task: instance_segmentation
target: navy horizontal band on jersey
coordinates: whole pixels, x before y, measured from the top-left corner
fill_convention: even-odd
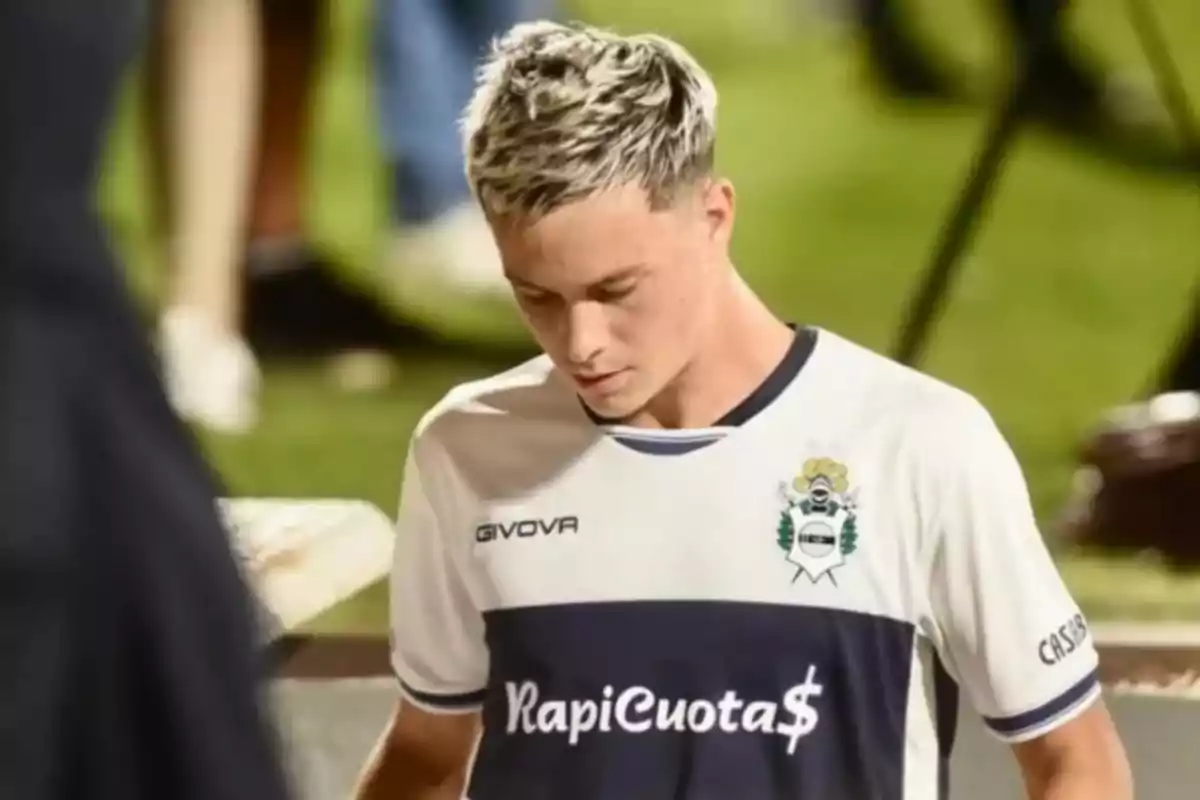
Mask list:
[[[474,800],[517,798],[664,798],[678,796],[681,757],[688,767],[689,796],[759,800],[798,797],[844,800],[903,797],[907,704],[913,672],[914,628],[897,620],[845,611],[755,603],[635,601],[501,609],[486,613],[490,683],[484,710],[485,738],[477,755],[470,795]]]

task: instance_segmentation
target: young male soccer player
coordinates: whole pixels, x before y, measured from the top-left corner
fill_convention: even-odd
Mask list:
[[[470,797],[474,800],[933,800],[944,796],[959,693],[1015,751],[1031,797],[1046,800],[1119,800],[1132,794],[1123,749],[1100,697],[1093,643],[1038,534],[1018,464],[986,411],[970,396],[822,330],[781,323],[740,279],[728,255],[734,217],[733,188],[713,172],[716,93],[710,79],[680,46],[652,35],[626,38],[587,28],[541,23],[515,27],[495,47],[464,120],[469,178],[491,223],[523,313],[545,355],[501,375],[456,388],[422,421],[411,445],[403,488],[392,596],[394,659],[404,699],[361,780],[361,800]]]

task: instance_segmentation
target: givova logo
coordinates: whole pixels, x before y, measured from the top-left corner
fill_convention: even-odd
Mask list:
[[[788,754],[794,754],[800,739],[812,733],[819,721],[819,714],[810,701],[822,694],[823,685],[816,681],[816,668],[809,666],[805,681],[786,690],[779,701],[747,701],[734,690],[726,691],[720,700],[667,698],[658,696],[653,690],[638,685],[618,691],[611,686],[604,687],[601,698],[543,699],[539,685],[532,681],[506,683],[508,707],[507,734],[564,734],[572,747],[578,745],[584,735],[618,732],[640,734],[652,731],[706,733],[717,731],[727,733],[745,732],[786,737]]]
[[[579,518],[572,515],[545,519],[524,519],[507,522],[487,523],[477,526],[475,533],[475,541],[480,544],[513,538],[527,538],[579,532]]]

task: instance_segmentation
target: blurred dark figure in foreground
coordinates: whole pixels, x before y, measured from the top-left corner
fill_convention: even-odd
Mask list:
[[[1186,166],[1185,152],[1174,143],[1167,113],[1154,94],[1116,79],[1109,68],[1083,44],[1073,39],[1067,27],[1068,0],[988,0],[1008,41],[1014,67],[1025,64],[1037,57],[1038,81],[1024,108],[1027,118],[1049,129],[1138,165],[1177,168]],[[921,39],[906,0],[848,0],[865,50],[868,69],[876,83],[887,93],[907,99],[949,101],[966,100],[972,93],[959,70],[938,57]]]
[[[125,66],[136,54],[145,20],[139,0],[4,0],[0,5],[0,196],[0,797],[24,800],[283,800],[285,781],[260,691],[265,666],[256,641],[252,604],[214,506],[215,482],[164,395],[152,353],[93,207],[92,194],[106,131]]]

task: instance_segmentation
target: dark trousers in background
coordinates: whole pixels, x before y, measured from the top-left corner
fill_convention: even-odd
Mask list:
[[[557,7],[553,0],[373,0],[371,65],[374,96],[384,154],[392,168],[392,213],[397,224],[422,224],[472,200],[465,176],[459,121],[474,89],[477,68],[493,40],[519,22],[553,17]]]

